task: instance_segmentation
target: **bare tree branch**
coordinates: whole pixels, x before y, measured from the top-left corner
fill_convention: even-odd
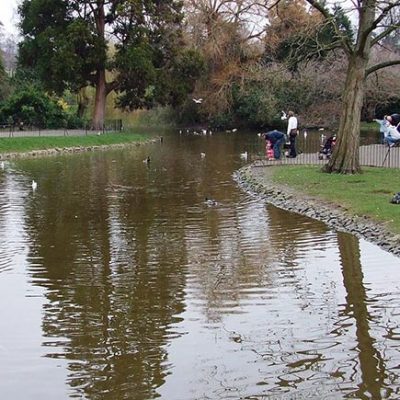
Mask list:
[[[380,63],[375,65],[371,67],[366,69],[365,76],[367,76],[372,73],[381,69],[391,66],[396,65],[400,65],[400,59],[396,59],[398,60],[392,60]]]
[[[321,13],[324,18],[331,24],[334,29],[336,34],[340,39],[344,50],[349,53],[353,50],[352,45],[350,41],[348,36],[344,35],[340,30],[337,24],[332,15],[328,9],[324,7],[324,5],[314,0],[306,0],[308,3]]]
[[[371,46],[373,46],[376,44],[385,37],[389,35],[393,32],[400,28],[400,24],[398,24],[389,27],[376,36],[371,42]]]
[[[392,9],[399,6],[399,3],[397,2],[392,2],[394,3],[389,3],[386,7],[382,9],[380,14],[379,15],[371,25],[369,29],[366,30],[366,33],[369,34],[379,26],[379,23],[383,21],[388,15]]]
[[[328,9],[325,8],[322,4],[317,1],[313,0],[308,0],[306,1],[322,14],[325,18],[325,19],[329,19],[331,16],[331,15]]]

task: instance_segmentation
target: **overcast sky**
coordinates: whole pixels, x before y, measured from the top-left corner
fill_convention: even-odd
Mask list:
[[[20,2],[20,0],[0,0],[0,20],[3,24],[3,27],[6,32],[16,34],[17,30],[16,25],[18,20],[17,15],[17,6]]]

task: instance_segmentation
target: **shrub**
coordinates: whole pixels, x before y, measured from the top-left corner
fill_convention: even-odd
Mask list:
[[[22,123],[25,125],[35,126],[41,128],[75,128],[83,126],[83,122],[64,105],[64,103],[50,96],[34,85],[26,85],[17,88],[14,93],[1,103],[0,108],[0,114],[2,121],[12,121],[16,124]]]

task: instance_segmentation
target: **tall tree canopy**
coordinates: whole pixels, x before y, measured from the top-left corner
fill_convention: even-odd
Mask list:
[[[201,60],[190,51],[182,54],[183,45],[180,32],[182,18],[180,1],[174,0],[95,0],[24,0],[19,7],[23,40],[20,45],[19,62],[23,66],[33,68],[49,90],[60,93],[67,88],[77,92],[88,84],[96,88],[92,125],[94,129],[100,129],[104,122],[106,97],[113,89],[119,94],[118,105],[125,108],[149,107],[158,102],[162,104],[178,102],[184,95],[184,90],[190,90],[190,79],[195,78],[196,72],[201,66]],[[181,77],[189,84],[185,86],[177,85]],[[193,65],[192,73],[187,75],[187,67]],[[176,93],[176,87],[180,92]]]
[[[265,52],[265,57],[266,61],[285,61],[291,70],[296,70],[301,62],[316,59],[322,60],[332,51],[341,46],[341,36],[348,36],[351,41],[354,36],[350,21],[340,6],[334,5],[332,11],[332,18],[339,30],[335,30],[330,20],[328,22],[323,19],[318,11],[310,7],[306,0],[282,0],[276,6],[271,9],[268,17],[269,21],[266,33],[265,42],[266,47]]]
[[[197,82],[195,90],[195,95],[205,99],[200,107],[196,107],[209,122],[219,124],[216,120],[229,114],[234,102],[233,92],[245,73],[246,66],[258,60],[262,49],[257,44],[259,39],[265,32],[265,21],[268,11],[266,3],[251,0],[185,0],[184,5],[186,28],[186,34],[189,39],[202,55],[207,67],[202,79]]]

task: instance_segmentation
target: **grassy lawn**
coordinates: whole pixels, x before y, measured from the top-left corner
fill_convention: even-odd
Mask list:
[[[128,143],[147,140],[149,136],[143,134],[131,133],[107,133],[100,135],[67,136],[35,137],[10,137],[0,138],[0,153],[15,152],[25,152],[35,150],[42,150],[55,148],[76,147],[82,146],[84,147]]]
[[[367,216],[377,221],[385,222],[393,232],[400,233],[400,205],[391,204],[390,201],[394,193],[400,192],[400,169],[376,168],[363,168],[363,174],[350,176],[337,174],[328,174],[321,172],[320,168],[313,166],[289,166],[285,167],[274,168],[273,175],[273,179],[275,183],[283,182],[288,185],[302,192],[343,207],[350,213],[360,216]]]
[[[361,122],[360,126],[360,130],[361,132],[374,131],[378,130],[379,132],[379,124],[375,122]]]

